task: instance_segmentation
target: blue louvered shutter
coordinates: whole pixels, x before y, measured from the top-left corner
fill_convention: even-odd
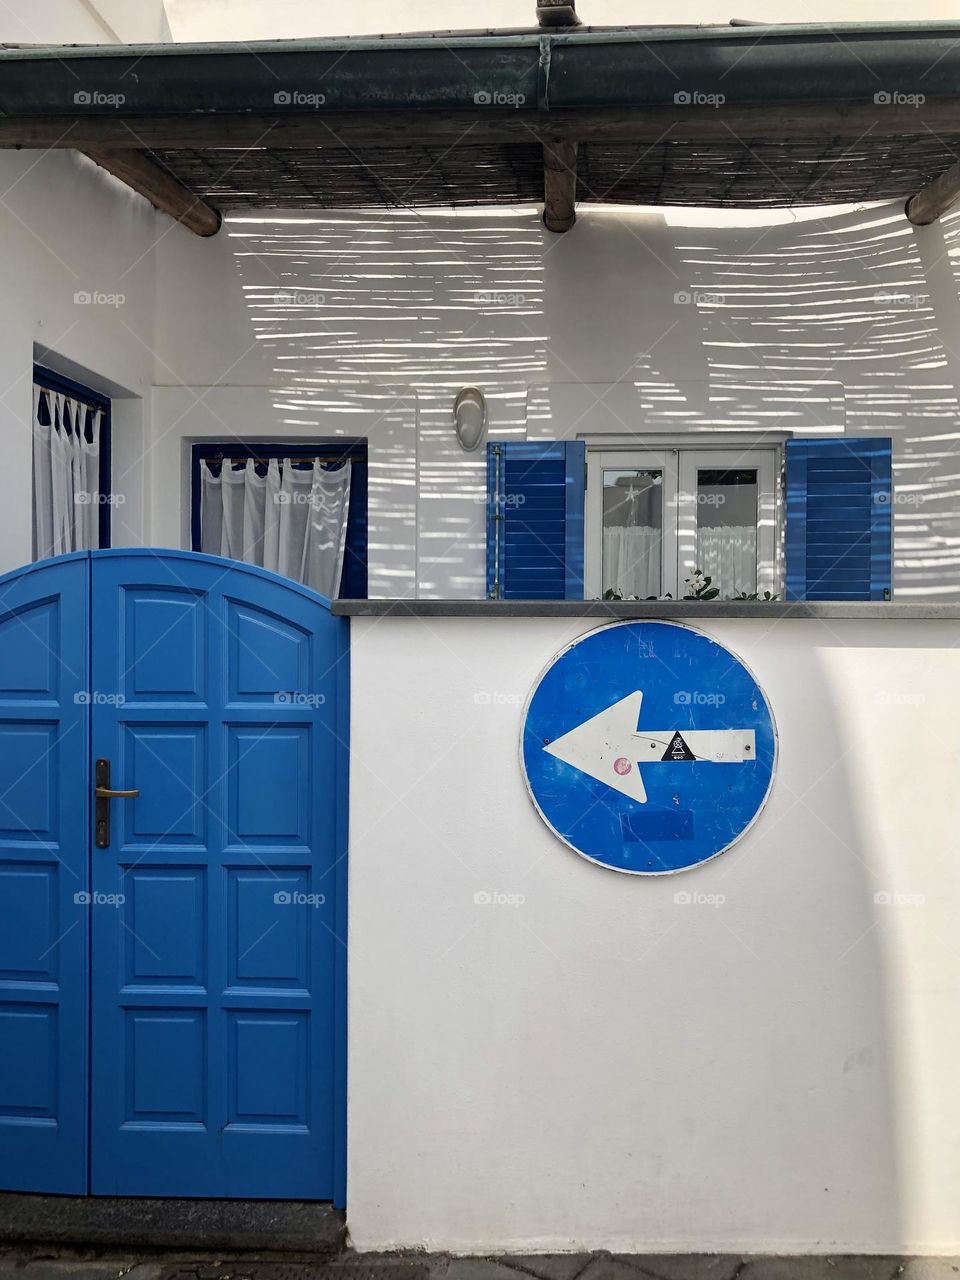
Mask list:
[[[787,599],[860,601],[887,600],[891,597],[892,561],[892,439],[872,437],[793,439],[786,443],[786,595]]]
[[[542,442],[495,442],[487,445],[487,596],[496,599],[583,599],[585,442]]]

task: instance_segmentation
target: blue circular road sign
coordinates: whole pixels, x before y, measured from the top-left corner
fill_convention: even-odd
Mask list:
[[[742,660],[715,640],[689,626],[663,622],[628,622],[604,626],[578,639],[554,658],[531,691],[522,721],[521,761],[528,787],[540,816],[561,840],[590,860],[621,872],[662,875],[694,867],[720,854],[740,838],[757,817],[768,796],[775,771],[777,746],[775,723],[764,693]]]

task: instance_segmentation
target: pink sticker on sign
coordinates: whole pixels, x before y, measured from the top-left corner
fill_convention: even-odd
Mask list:
[[[616,773],[622,776],[631,772],[633,766],[629,759],[623,757],[619,757],[614,762],[613,766]]]

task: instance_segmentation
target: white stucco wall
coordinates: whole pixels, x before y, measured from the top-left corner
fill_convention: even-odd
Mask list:
[[[260,0],[165,0],[168,19],[174,40],[265,39],[306,36],[370,34],[469,28],[519,27],[535,25],[536,0],[396,0],[353,0],[348,6],[318,5],[311,0],[275,0],[268,6]],[[811,0],[800,15],[788,0],[768,0],[761,13],[733,11],[726,0],[647,0],[639,13],[635,0],[578,0],[577,9],[584,23],[599,25],[727,23],[731,17],[759,18],[771,22],[950,20],[960,17],[956,0],[921,0],[907,9],[902,0]]]
[[[699,870],[658,878],[628,877],[593,866],[562,845],[541,822],[527,797],[517,762],[521,704],[544,664],[588,624],[530,620],[356,619],[352,626],[350,907],[349,1224],[357,1247],[422,1246],[433,1249],[945,1252],[960,1249],[960,1119],[955,1082],[960,1016],[956,931],[960,894],[955,848],[958,823],[956,633],[952,623],[764,622],[761,617],[703,627],[746,659],[771,701],[780,736],[779,770],[767,808],[740,845]],[[475,894],[522,895],[521,905],[479,905]]]
[[[960,214],[924,230],[910,227],[898,206],[751,213],[585,207],[574,229],[559,239],[542,229],[536,210],[271,213],[232,219],[213,240],[193,237],[86,160],[69,153],[24,152],[0,155],[0,228],[9,250],[0,365],[9,427],[20,432],[6,453],[10,471],[29,492],[29,363],[34,343],[51,353],[44,358],[116,395],[116,488],[130,499],[116,514],[116,541],[189,546],[189,443],[205,437],[367,436],[371,458],[372,594],[477,597],[484,593],[484,461],[456,446],[450,414],[458,388],[475,382],[487,394],[492,437],[515,439],[725,430],[889,433],[895,439],[895,591],[897,598],[960,599],[960,508],[955,500],[958,400]],[[29,555],[29,503],[0,511],[0,562],[13,568]],[[74,304],[75,293],[123,296],[123,304]]]
[[[476,28],[530,27],[535,24],[535,0],[407,0],[354,0],[348,5],[319,4],[311,0],[131,0],[11,0],[0,11],[0,41],[12,43],[97,43],[177,41],[244,41]],[[727,23],[730,18],[757,15],[732,13],[725,0],[648,0],[640,15],[633,0],[579,0],[578,9],[585,23],[598,25]],[[919,0],[907,11],[902,0],[810,0],[801,19],[810,22],[938,20],[960,19],[957,0]],[[769,22],[797,22],[796,9],[785,0],[768,0],[760,17]]]
[[[145,537],[145,430],[154,365],[155,296],[153,247],[160,236],[185,237],[189,234],[156,213],[150,205],[84,158],[70,151],[0,153],[0,241],[3,246],[4,279],[0,323],[0,391],[5,471],[14,499],[0,505],[0,572],[15,568],[31,559],[32,367],[35,358],[114,397],[114,489],[123,500],[114,510],[115,545],[137,544]]]
[[[407,434],[402,472],[371,438],[371,463],[398,482],[380,490],[389,512],[416,476],[416,527],[371,593],[473,598],[484,594],[484,459],[459,451],[450,414],[458,388],[475,382],[488,396],[491,436],[516,439],[727,430],[892,434],[895,442],[896,598],[960,599],[960,517],[954,483],[960,370],[952,336],[960,319],[955,267],[960,216],[923,230],[911,227],[898,204],[856,208],[755,212],[584,207],[573,230],[558,238],[543,230],[535,209],[270,214],[231,219],[214,242],[165,238],[158,244],[157,384],[158,423],[176,416],[177,433],[161,428],[153,448],[164,482],[152,501],[158,542],[181,538],[186,514],[169,503],[171,469],[181,465],[183,440],[210,434],[365,434],[371,429],[354,399],[392,414],[398,397],[416,408],[417,430]],[[260,388],[258,395],[232,395],[230,386]],[[210,416],[223,395],[230,407]]]
[[[29,0],[10,0],[0,8],[0,42],[14,44],[73,44],[155,43],[171,39],[163,0]]]

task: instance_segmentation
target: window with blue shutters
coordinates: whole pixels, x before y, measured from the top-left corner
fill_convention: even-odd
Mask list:
[[[690,593],[693,574],[709,575],[718,599],[887,600],[891,597],[892,551],[892,449],[889,437],[804,438],[732,448],[688,436],[674,446],[587,449],[584,442],[498,442],[488,445],[487,595],[496,599],[681,599]],[[782,466],[785,483],[781,494],[776,480]]]
[[[788,599],[865,601],[890,599],[892,578],[892,439],[883,437],[839,437],[789,440],[786,444],[786,595]]]
[[[681,599],[692,591],[695,574],[708,577],[716,598],[746,598],[783,593],[777,532],[780,514],[776,478],[780,463],[777,447],[744,445],[733,449],[700,439],[696,445],[622,448],[592,447],[588,449],[586,516],[586,596],[614,600]]]
[[[562,442],[494,442],[487,445],[487,596],[496,599],[583,599],[585,446],[581,441]]]

